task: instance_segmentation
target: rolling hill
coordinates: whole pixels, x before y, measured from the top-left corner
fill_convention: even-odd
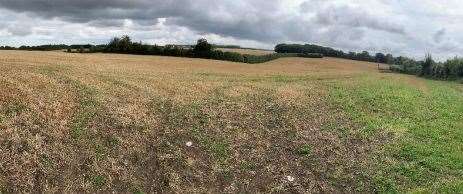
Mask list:
[[[377,64],[333,58],[314,59],[296,58],[284,58],[261,64],[248,64],[188,58],[107,54],[82,54],[50,52],[0,51],[0,159],[0,190],[6,192],[72,192],[114,191],[119,192],[176,192],[181,193],[236,192],[320,192],[324,193],[353,192],[456,192],[463,191],[463,86],[459,83],[427,80],[412,76],[378,72]]]

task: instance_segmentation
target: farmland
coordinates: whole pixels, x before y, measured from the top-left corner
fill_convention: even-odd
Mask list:
[[[207,192],[300,192],[463,192],[463,87],[460,83],[426,80],[413,76],[378,72],[376,64],[328,57],[323,59],[283,58],[262,64],[247,64],[203,59],[109,54],[84,54],[53,52],[0,51],[0,191],[91,192],[97,191],[202,193]]]

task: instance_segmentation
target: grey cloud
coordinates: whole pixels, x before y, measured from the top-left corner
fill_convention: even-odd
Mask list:
[[[460,46],[455,43],[451,42],[448,42],[443,44],[439,46],[438,45],[439,50],[441,53],[450,52],[461,52],[463,50]]]
[[[174,25],[184,26],[201,33],[212,33],[224,36],[260,41],[281,40],[285,39],[287,31],[295,31],[290,27],[296,25],[294,21],[289,21],[283,20],[276,14],[282,1],[278,0],[264,0],[242,1],[227,2],[200,0],[178,0],[174,1],[156,0],[102,0],[98,1],[90,0],[73,1],[63,0],[56,0],[52,1],[46,0],[4,0],[0,2],[0,7],[16,11],[35,15],[46,18],[56,18],[71,22],[82,23],[88,23],[89,25],[101,27],[119,27],[123,24],[122,19],[130,19],[141,25],[155,25],[155,20],[159,18],[168,18],[167,24]]]
[[[447,29],[443,28],[442,29],[436,32],[433,36],[433,38],[434,42],[439,43],[441,43],[443,40],[446,34],[446,30]]]
[[[189,7],[194,1],[190,0],[167,1],[161,0],[87,0],[71,1],[67,0],[2,0],[0,3],[0,7],[19,12],[23,12],[32,14],[47,18],[58,18],[74,22],[88,22],[93,20],[110,19],[124,19],[128,18],[133,19],[149,19],[159,17],[170,17],[174,15],[180,14],[185,7]]]
[[[122,19],[108,19],[106,20],[94,20],[88,23],[90,26],[99,27],[120,27],[124,26],[124,20]]]
[[[332,6],[325,9],[318,11],[316,15],[316,20],[319,24],[324,25],[344,25],[357,28],[361,27],[393,33],[405,35],[405,29],[403,26],[393,23],[389,22],[384,18],[379,18],[372,15],[362,10],[348,6]]]
[[[278,22],[271,19],[259,19],[259,21],[251,22],[253,21],[239,20],[227,22],[212,20],[202,17],[197,17],[195,18],[176,18],[168,19],[168,24],[172,24],[176,25],[185,26],[191,29],[204,33],[213,33],[222,35],[226,36],[235,37],[246,39],[262,41],[269,41],[277,39],[281,39],[285,35],[280,31],[273,28],[274,27],[280,25]]]
[[[17,36],[26,36],[32,34],[32,30],[30,26],[25,26],[19,25],[21,26],[12,25],[14,26],[11,26],[7,28],[8,32],[10,32],[12,35]]]
[[[404,34],[404,30],[401,26],[381,21],[368,15],[364,12],[346,6],[340,7],[332,6],[322,10],[317,10],[316,15],[317,26],[300,19],[298,15],[285,15],[279,14],[279,7],[286,2],[279,0],[262,0],[226,2],[222,1],[190,0],[178,0],[174,1],[156,0],[82,0],[78,1],[60,0],[51,1],[47,0],[0,0],[0,6],[12,10],[36,15],[47,18],[57,18],[71,22],[86,23],[92,26],[103,27],[121,27],[124,19],[130,19],[141,25],[154,25],[153,21],[159,18],[168,18],[166,24],[184,26],[201,33],[212,33],[224,36],[266,42],[273,42],[289,40],[296,41],[306,41],[313,37],[314,30],[304,27],[310,25],[314,27],[333,26],[348,26],[355,28],[363,27],[395,33]],[[314,6],[319,7],[329,1],[313,0],[304,2],[300,5],[301,9],[309,9]],[[361,39],[363,35],[350,34],[349,39]]]
[[[462,50],[457,45],[463,44],[463,36],[456,33],[462,30],[458,21],[463,21],[463,17],[456,12],[450,13],[432,8],[433,0],[308,0],[139,0],[0,0],[0,26],[2,39],[7,39],[9,35],[17,36],[16,40],[24,39],[46,41],[69,40],[77,42],[106,40],[108,36],[129,34],[143,40],[148,40],[153,43],[157,40],[164,42],[192,42],[200,36],[219,37],[215,40],[231,40],[230,44],[237,42],[251,42],[255,45],[271,45],[282,42],[315,43],[347,50],[362,50],[370,48],[379,48],[383,50],[391,50],[399,54],[423,55],[424,51],[436,52],[440,50],[455,52]],[[411,9],[412,5],[418,5],[418,9]],[[435,29],[443,29],[436,32]]]

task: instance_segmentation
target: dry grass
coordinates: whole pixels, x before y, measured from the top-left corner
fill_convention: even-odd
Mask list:
[[[286,58],[262,64],[247,64],[184,58],[98,54],[77,54],[53,52],[34,52],[0,51],[0,189],[6,192],[84,192],[107,191],[132,192],[299,192],[371,192],[368,178],[363,174],[366,158],[374,145],[352,133],[346,137],[339,134],[337,128],[350,126],[339,111],[329,105],[327,85],[334,80],[345,80],[357,75],[377,72],[374,64],[327,58],[319,59]],[[189,141],[194,143],[190,148],[184,144]],[[293,176],[295,181],[288,181],[287,176]]]
[[[217,49],[226,52],[236,52],[238,53],[243,54],[258,55],[256,56],[271,54],[275,53],[274,51],[264,50],[245,49],[240,49],[224,48]]]

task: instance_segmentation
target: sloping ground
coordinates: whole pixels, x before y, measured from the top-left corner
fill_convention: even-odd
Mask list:
[[[421,80],[410,76],[377,73],[376,64],[329,58],[318,59],[286,58],[256,65],[197,59],[166,57],[97,54],[73,54],[53,52],[31,52],[1,51],[0,56],[0,189],[7,192],[32,192],[36,191],[57,192],[75,191],[82,192],[107,191],[134,192],[300,192],[447,191],[459,191],[462,186],[462,108],[461,89],[457,84]]]
[[[262,55],[266,55],[276,53],[273,51],[266,50],[248,49],[241,49],[223,48],[219,48],[217,49],[226,52],[236,52],[241,54],[258,55],[256,56]]]
[[[379,132],[387,132],[393,134],[386,145],[372,156],[372,161],[376,166],[377,171],[371,175],[377,190],[387,192],[405,191],[423,193],[463,193],[463,98],[461,89],[461,84],[457,83],[422,80],[412,77],[391,75],[382,77],[374,77],[366,76],[341,85],[331,93],[334,98],[350,116],[351,120],[357,123],[363,133],[368,137],[376,136]]]

